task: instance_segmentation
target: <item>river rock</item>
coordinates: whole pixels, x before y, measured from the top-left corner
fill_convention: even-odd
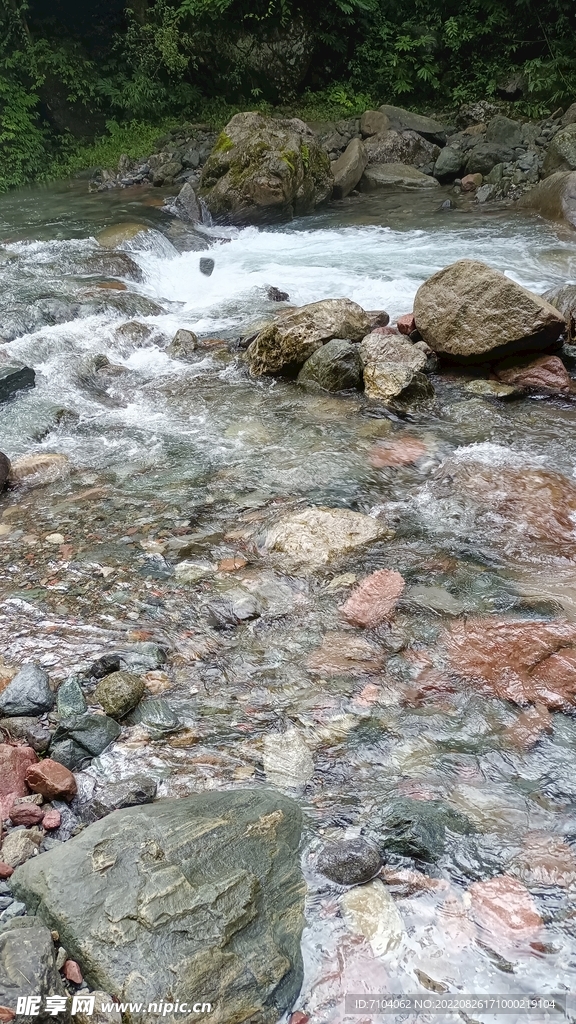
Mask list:
[[[479,173],[485,176],[489,174],[495,166],[513,161],[515,157],[514,150],[505,144],[499,144],[487,142],[479,142],[470,151],[466,163],[466,172],[469,174]]]
[[[181,328],[176,333],[166,350],[168,355],[173,358],[185,361],[194,355],[198,347],[198,339],[195,333],[186,329]]]
[[[369,192],[383,188],[422,189],[434,188],[439,186],[438,181],[433,177],[425,174],[413,167],[402,163],[372,163],[367,166],[359,184],[360,191]]]
[[[441,182],[452,181],[461,174],[465,161],[465,157],[460,149],[449,145],[440,151],[434,166],[434,177]]]
[[[332,192],[333,181],[328,158],[312,131],[299,119],[276,120],[260,113],[250,112],[235,115],[220,135],[202,171],[199,193],[213,217],[237,223],[257,223],[274,219],[284,219],[309,212],[329,198]]]
[[[57,692],[57,712],[60,718],[84,713],[87,709],[87,704],[83,692],[77,679],[74,676],[70,677],[61,684]]]
[[[379,540],[386,539],[392,535],[384,523],[370,516],[344,509],[319,507],[313,507],[284,516],[268,529],[264,541],[264,547],[271,553],[280,553],[291,565],[314,569]]]
[[[556,172],[576,171],[576,124],[574,123],[565,127],[550,140],[542,168],[542,174],[544,178]]]
[[[561,359],[556,356],[541,356],[535,360],[525,360],[519,364],[516,360],[513,365],[508,366],[506,361],[495,368],[496,375],[500,381],[517,388],[535,389],[560,394],[570,393],[573,389],[573,382]]]
[[[447,131],[446,126],[431,118],[411,112],[402,108],[384,104],[379,107],[379,111],[388,117],[393,128],[403,131],[409,130],[418,133],[424,138],[441,146],[445,145],[447,137]]]
[[[478,378],[464,384],[464,390],[478,396],[489,398],[503,399],[507,399],[521,394],[521,389],[515,386],[509,385],[496,380],[492,380]]]
[[[307,670],[314,675],[329,676],[339,675],[348,676],[360,676],[366,674],[377,674],[381,669],[386,659],[382,648],[364,638],[344,633],[331,632],[326,634],[321,645],[309,654],[306,664]]]
[[[145,691],[145,684],[143,678],[132,673],[120,671],[105,676],[97,685],[94,696],[101,705],[105,712],[113,718],[120,719],[129,713],[141,700]]]
[[[15,799],[27,795],[26,774],[29,768],[37,762],[37,755],[31,747],[22,745],[13,745],[9,743],[0,743],[0,822],[9,817],[11,807]]]
[[[119,735],[121,730],[117,722],[107,715],[86,712],[82,715],[72,716],[63,720],[59,725],[54,733],[50,747],[51,758],[72,770],[102,753]]]
[[[67,456],[55,453],[39,453],[20,457],[12,461],[10,470],[9,483],[13,486],[23,486],[29,488],[33,488],[46,485],[69,475],[71,471],[71,464]]]
[[[49,758],[45,758],[41,761],[30,766],[26,773],[26,783],[32,792],[41,794],[47,800],[59,799],[69,801],[76,795],[77,789],[76,779],[70,770],[63,765]]]
[[[360,139],[356,138],[351,140],[345,151],[338,160],[330,164],[334,180],[333,199],[341,199],[346,197],[358,184],[368,162],[368,155],[364,144]]]
[[[414,313],[417,327],[426,343],[436,352],[457,360],[484,357],[489,353],[491,358],[515,352],[523,352],[545,348],[557,340],[564,327],[564,321],[559,312],[542,298],[531,293],[499,272],[478,261],[472,260],[460,260],[432,276],[417,291],[414,303]]]
[[[383,133],[388,130],[391,126],[390,118],[384,113],[378,110],[366,110],[360,120],[360,131],[364,137],[368,137]]]
[[[486,142],[504,146],[514,149],[523,146],[523,126],[517,121],[502,115],[497,115],[488,122],[486,132]]]
[[[369,319],[365,311],[357,304],[347,299],[329,299],[306,305],[282,316],[260,332],[248,347],[246,355],[252,373],[258,376],[265,374],[293,373],[301,367],[311,355],[325,343],[335,338],[359,342],[369,329]]]
[[[50,688],[48,675],[39,665],[29,664],[24,666],[0,693],[0,713],[7,716],[38,716],[53,709],[56,699],[55,695]]]
[[[18,392],[35,386],[35,373],[32,368],[20,365],[7,364],[0,366],[0,402],[5,401]]]
[[[298,384],[314,384],[326,391],[333,392],[362,388],[362,367],[358,345],[343,339],[333,339],[314,352],[301,369],[298,378]]]
[[[36,716],[14,716],[0,719],[0,727],[10,739],[15,739],[26,744],[38,753],[43,753],[48,748],[51,737],[51,732],[48,726],[40,721]]]
[[[181,719],[175,714],[166,700],[159,698],[150,698],[141,702],[130,714],[126,720],[126,724],[135,724],[142,725],[151,738],[158,739],[177,731],[182,727]]]
[[[416,373],[426,367],[426,355],[415,347],[409,340],[401,336],[383,336],[377,333],[372,333],[364,338],[360,346],[360,356],[362,361],[365,394],[370,398],[386,402],[400,395],[412,382]]]
[[[173,211],[180,220],[192,224],[196,224],[202,221],[201,210],[193,187],[190,182],[185,182],[173,203]]]
[[[382,863],[379,851],[372,843],[361,837],[353,839],[343,840],[326,845],[321,851],[316,864],[317,870],[322,874],[339,885],[349,886],[362,884],[371,880],[379,871]]]
[[[16,829],[10,832],[4,837],[0,851],[0,857],[3,862],[14,868],[24,863],[31,858],[37,855],[44,836],[43,830],[30,828],[28,829]]]
[[[15,1016],[19,997],[38,996],[41,1001],[39,1015],[32,1017],[21,1015],[23,1021],[34,1020],[42,1024],[47,1024],[55,1018],[47,1013],[45,1006],[46,997],[56,995],[65,996],[66,992],[56,967],[54,943],[49,928],[33,917],[17,917],[0,927],[0,1004],[12,1011]],[[3,1020],[11,1019],[4,1016]]]
[[[397,467],[417,462],[427,451],[426,445],[417,437],[406,434],[381,442],[373,448],[370,454],[370,462],[374,467],[379,468]]]
[[[115,248],[128,241],[131,241],[137,234],[148,231],[149,227],[143,223],[135,222],[127,222],[110,226],[102,230],[96,237],[97,242],[104,248]]]
[[[537,938],[543,927],[543,920],[531,895],[524,885],[510,875],[502,874],[487,880],[474,882],[468,890],[473,917],[481,928],[483,941],[497,950],[502,940],[516,944],[519,940],[529,944]]]
[[[0,452],[0,491],[4,490],[7,484],[9,478],[11,465],[8,457],[4,453]]]
[[[550,220],[564,222],[576,229],[576,172],[555,172],[522,195],[517,204],[518,209],[525,209],[533,211]]]
[[[497,697],[520,705],[541,704],[551,710],[568,711],[576,707],[576,625],[560,620],[549,622],[534,620],[493,617],[472,617],[465,621],[457,621],[445,635],[444,643],[453,672]]]
[[[340,613],[350,624],[364,628],[374,628],[391,617],[405,586],[405,581],[399,572],[384,569],[377,571],[364,579],[340,608]]]
[[[386,807],[380,822],[371,824],[371,830],[385,860],[389,852],[429,862],[435,862],[444,854],[447,840],[447,830],[459,834],[465,834],[475,831],[470,821],[463,815],[437,800],[419,800],[407,798],[396,798]]]
[[[357,886],[348,890],[341,899],[342,914],[352,933],[362,936],[369,942],[375,957],[384,956],[399,946],[405,933],[404,923],[391,895],[382,881],[376,879],[361,886]]]
[[[390,129],[369,139],[365,143],[368,164],[399,164],[420,167],[435,163],[440,151],[438,147],[427,141],[416,133],[411,131],[401,132]]]
[[[39,805],[26,802],[19,803],[15,802],[12,806],[10,813],[10,819],[13,826],[32,826],[40,824],[44,816],[44,812]]]
[[[252,1017],[263,1024],[274,1024],[294,1003],[303,980],[300,941],[304,920],[304,888],[298,856],[302,815],[295,802],[274,792],[237,790],[232,792],[211,792],[118,811],[89,826],[77,837],[16,870],[11,881],[12,891],[61,936],[69,956],[78,962],[88,986],[112,992],[120,999],[150,1003],[173,990],[176,970],[179,1001],[193,1003],[200,997],[213,1004],[212,1024],[228,1024]],[[151,1024],[153,1015],[131,1014],[133,1024]],[[181,1020],[181,1014],[167,1012],[161,1019],[169,1023]]]
[[[278,788],[295,788],[303,785],[312,778],[314,771],[314,764],[312,754],[308,745],[299,731],[291,727],[283,733],[270,733],[265,736],[263,748],[263,767],[268,782]]]
[[[105,783],[97,788],[95,793],[88,803],[81,810],[81,818],[89,823],[98,820],[118,809],[151,803],[156,798],[157,784],[155,780],[147,776],[140,774],[114,782]]]
[[[572,345],[576,340],[576,285],[565,285],[555,289],[551,289],[542,296],[564,316],[566,325],[567,342]]]

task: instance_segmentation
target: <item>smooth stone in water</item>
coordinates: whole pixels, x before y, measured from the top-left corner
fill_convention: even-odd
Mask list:
[[[34,716],[41,715],[51,710],[54,706],[56,698],[49,685],[49,678],[47,672],[38,665],[30,664],[24,666],[0,694],[0,714],[7,716]]]
[[[99,820],[117,809],[146,804],[151,802],[156,798],[157,784],[155,780],[140,774],[115,782],[107,783],[97,789],[93,797],[81,810],[82,819],[88,822]]]
[[[382,863],[379,851],[372,843],[360,837],[355,839],[344,840],[325,846],[318,857],[317,864],[318,871],[339,885],[358,885],[370,881],[379,871]]]
[[[147,225],[136,222],[128,222],[111,226],[101,231],[95,238],[101,246],[105,248],[115,248],[125,242],[132,240],[135,236],[141,232],[147,232],[149,229]]]
[[[299,384],[312,384],[330,392],[336,392],[353,389],[357,390],[362,387],[362,367],[358,345],[342,339],[334,339],[321,347],[306,361],[297,378]]]
[[[268,530],[264,539],[264,546],[269,552],[282,554],[291,565],[314,569],[376,541],[390,538],[394,535],[385,524],[373,517],[343,509],[314,507],[283,517]]]
[[[303,786],[314,774],[314,763],[310,749],[301,735],[297,730],[292,728],[283,733],[272,733],[265,736],[263,759],[264,770],[268,781],[275,786],[293,788]]]
[[[127,720],[127,724],[142,724],[152,738],[160,738],[178,730],[183,726],[178,716],[174,713],[166,700],[153,698],[142,701],[131,713]]]
[[[11,881],[13,893],[65,939],[68,956],[79,963],[88,986],[112,992],[123,1001],[153,1002],[173,990],[176,964],[179,1001],[193,1003],[200,998],[213,1004],[212,1024],[255,1019],[261,1024],[274,1024],[293,1006],[302,984],[301,936],[304,923],[304,887],[298,854],[302,821],[297,803],[273,791],[238,790],[230,792],[211,792],[117,811],[88,827],[77,837],[16,870]],[[168,1011],[162,1018],[169,1024],[181,1020],[183,1015]],[[147,1015],[134,1015],[131,1020],[144,1023]]]
[[[211,276],[212,273],[215,267],[215,260],[211,258],[206,257],[202,257],[199,261],[199,268],[201,273],[205,276]]]
[[[101,705],[104,711],[113,718],[120,719],[127,715],[139,702],[145,693],[145,684],[142,677],[125,671],[118,671],[105,676],[97,685],[95,691],[95,698]]]
[[[54,453],[39,453],[20,457],[12,461],[9,478],[9,483],[14,486],[22,486],[33,488],[51,483],[70,474],[72,466],[66,455]]]
[[[443,855],[445,849],[448,829],[459,834],[466,834],[475,831],[471,823],[466,817],[440,801],[426,801],[407,798],[392,799],[390,804],[384,811],[380,825],[374,828],[374,837],[384,858],[390,852],[424,861],[435,862]]]
[[[198,345],[198,339],[194,332],[181,328],[176,333],[170,344],[166,350],[171,357],[182,360],[187,360],[196,352]]]
[[[342,897],[340,901],[344,918],[351,931],[367,939],[376,957],[384,956],[399,946],[405,933],[404,923],[391,895],[382,881],[377,878],[364,885],[355,887],[347,891]]]

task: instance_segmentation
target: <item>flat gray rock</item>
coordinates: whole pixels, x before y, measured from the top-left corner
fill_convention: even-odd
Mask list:
[[[0,715],[11,716],[37,716],[49,711],[53,708],[56,698],[50,687],[48,674],[39,666],[34,664],[29,664],[24,666],[3,691],[0,695]]]
[[[386,187],[398,187],[407,189],[438,188],[439,184],[435,178],[425,174],[410,165],[391,163],[372,163],[366,168],[360,182],[359,187],[361,191],[371,191]]]
[[[302,815],[295,801],[267,790],[239,790],[199,794],[116,811],[88,827],[78,836],[21,866],[10,879],[12,890],[42,922],[59,932],[60,942],[80,965],[87,985],[116,994],[120,1000],[147,1004],[162,999],[193,1003],[200,998],[213,1004],[209,1019],[212,1024],[254,1020],[261,1024],[275,1024],[294,1003],[303,980],[300,941],[304,920],[304,886],[298,856]],[[161,1016],[145,1011],[131,1014],[131,1024],[150,1024]],[[183,1021],[182,1013],[162,1016],[164,1022]]]

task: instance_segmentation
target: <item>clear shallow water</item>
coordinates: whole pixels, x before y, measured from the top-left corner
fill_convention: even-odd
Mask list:
[[[0,352],[35,367],[38,386],[0,409],[0,448],[13,457],[32,450],[67,453],[76,471],[44,489],[2,497],[0,631],[7,661],[39,656],[58,679],[124,640],[152,637],[170,649],[167,699],[188,729],[181,737],[153,742],[136,726],[93,768],[112,775],[154,770],[164,795],[222,786],[267,784],[266,736],[288,733],[278,744],[288,765],[299,756],[289,745],[293,728],[313,753],[314,773],[295,789],[289,772],[273,774],[274,783],[295,794],[308,815],[304,860],[310,891],[305,949],[306,977],[300,1005],[325,1024],[343,1020],[344,991],[420,991],[422,974],[456,991],[501,992],[576,990],[573,882],[537,884],[520,865],[542,836],[574,841],[576,788],[574,717],[556,712],[551,729],[530,749],[517,748],[506,739],[520,712],[510,703],[463,688],[418,696],[417,658],[435,655],[455,615],[504,613],[574,618],[576,582],[571,553],[540,542],[516,511],[490,517],[490,502],[467,492],[444,495],[437,486],[438,468],[454,457],[514,472],[543,469],[573,480],[576,463],[575,405],[565,400],[494,403],[469,395],[458,380],[436,379],[436,403],[407,422],[366,404],[362,397],[318,396],[279,381],[252,381],[226,343],[275,310],[265,295],[269,284],[287,290],[295,305],[341,295],[396,316],[410,309],[417,286],[436,269],[462,257],[482,259],[536,291],[576,279],[576,245],[543,223],[508,213],[461,208],[438,210],[443,197],[363,197],[282,229],[229,231],[208,246],[217,266],[211,278],[202,277],[185,235],[154,205],[158,192],[86,196],[83,183],[0,198],[1,264],[0,326],[29,315],[55,320],[0,346]],[[398,795],[440,799],[468,815],[478,829],[474,843],[451,840],[437,867],[418,865],[445,885],[417,895],[396,894],[406,933],[395,954],[375,958],[367,941],[351,935],[338,911],[340,892],[313,869],[320,841],[368,829],[383,806]],[[382,516],[397,531],[394,539],[317,573],[294,576],[262,554],[260,539],[275,515],[303,504],[338,506]],[[398,569],[408,584],[393,627],[367,636],[376,653],[364,668],[311,670],[307,659],[335,633],[348,640],[359,637],[337,613],[353,581],[378,568]],[[469,923],[470,883],[503,872],[521,873],[546,923],[540,946],[491,950]],[[141,271],[140,281],[117,272],[92,236],[109,223],[135,218],[154,230],[124,247]],[[416,465],[378,470],[372,452],[379,442],[407,434],[422,440],[427,453]],[[249,593],[259,602],[260,618],[231,630],[214,629],[208,605],[223,596],[232,602]],[[192,364],[170,359],[163,349],[179,326],[223,342],[201,350]],[[155,332],[141,348],[116,330],[134,318]],[[197,583],[183,583],[173,567],[186,558],[204,567]],[[103,353],[119,371],[96,373],[90,359]],[[240,556],[248,563],[233,574],[217,569],[222,560]],[[128,290],[111,292],[98,284],[120,278]],[[63,546],[45,540],[56,531],[64,536]]]

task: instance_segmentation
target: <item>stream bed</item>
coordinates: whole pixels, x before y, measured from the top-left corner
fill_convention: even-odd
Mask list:
[[[297,1007],[319,1024],[406,1019],[402,1014],[345,1013],[345,993],[576,993],[576,718],[557,708],[536,728],[509,699],[450,682],[442,639],[459,623],[497,617],[576,623],[576,556],[572,528],[556,529],[559,478],[573,486],[576,473],[576,402],[570,397],[500,402],[469,393],[459,377],[434,376],[434,405],[403,418],[356,395],[320,394],[280,380],[251,379],[230,342],[276,311],[266,289],[276,285],[297,305],[342,296],[394,318],[411,310],[415,291],[429,275],[459,258],[481,259],[535,292],[576,280],[574,237],[510,210],[479,208],[464,196],[451,210],[441,206],[448,193],[352,197],[304,220],[278,228],[206,231],[202,253],[181,224],[163,212],[158,188],[88,195],[83,181],[0,196],[0,358],[34,367],[37,387],[0,406],[0,449],[12,458],[32,452],[58,452],[69,457],[74,472],[42,488],[6,492],[0,499],[0,651],[6,664],[38,660],[57,681],[83,668],[118,644],[155,640],[168,651],[167,665],[151,683],[182,726],[159,739],[134,724],[88,770],[114,779],[143,771],[156,777],[160,797],[235,787],[275,786],[298,800],[305,813],[303,865],[308,887],[304,985]],[[379,957],[365,935],[352,933],[339,910],[342,890],[315,870],[317,853],[327,840],[370,834],[385,807],[404,800],[444,805],[470,824],[466,836],[449,830],[437,857],[392,857],[387,878],[404,926],[400,943]],[[312,505],[353,510],[384,519],[394,537],[325,567],[289,572],[263,550],[262,536],[278,515]],[[525,885],[542,921],[536,942],[487,941],[470,916],[470,886],[502,874]],[[338,610],[359,580],[381,568],[399,571],[407,583],[392,625],[362,632],[345,623]],[[150,230],[121,245],[127,262],[94,239],[104,227],[124,221],[142,221]],[[165,347],[180,327],[196,332],[202,343],[191,362],[170,358]],[[382,445],[418,439],[422,454],[415,462],[383,465]],[[460,1019],[493,1022],[497,1014],[469,1009]],[[131,320],[151,328],[146,337],[117,329]],[[199,255],[216,260],[212,277],[199,273]],[[97,373],[94,356],[110,360]]]

